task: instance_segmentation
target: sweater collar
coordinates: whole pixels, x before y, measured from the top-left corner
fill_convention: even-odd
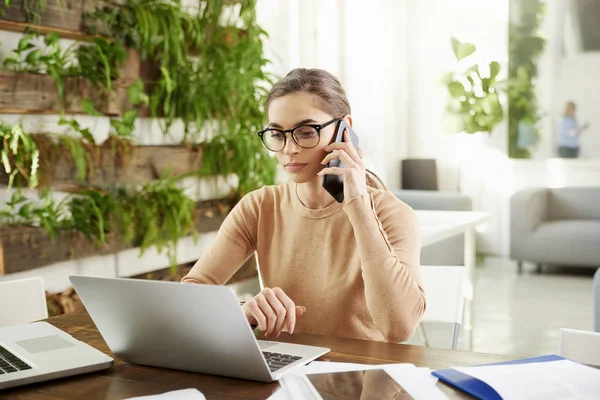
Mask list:
[[[299,213],[305,217],[311,219],[320,219],[328,217],[334,214],[343,208],[344,203],[339,203],[336,201],[334,201],[326,207],[317,209],[312,209],[305,206],[300,200],[298,195],[297,188],[298,184],[292,181],[288,186],[290,194],[295,211]]]

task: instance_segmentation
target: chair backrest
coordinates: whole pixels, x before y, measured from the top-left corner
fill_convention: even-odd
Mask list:
[[[23,279],[11,281],[0,282],[0,327],[22,324],[47,318],[48,316],[43,280],[39,277]]]
[[[458,324],[462,324],[464,300],[465,296],[466,272],[464,266],[421,266],[420,270],[426,298],[426,310],[421,320],[425,322],[444,322]]]
[[[594,366],[600,366],[600,333],[595,332],[561,328],[559,332],[558,354],[561,356],[573,361]]]

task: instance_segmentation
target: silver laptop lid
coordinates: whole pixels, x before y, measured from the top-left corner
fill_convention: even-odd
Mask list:
[[[248,324],[232,289],[224,286],[186,284],[169,282],[131,279],[71,276],[70,280],[94,322],[113,353],[121,360],[133,363],[262,381],[271,381],[272,377],[253,332]]]

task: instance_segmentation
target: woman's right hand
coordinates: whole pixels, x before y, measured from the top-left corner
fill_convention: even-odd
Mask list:
[[[281,288],[264,288],[260,293],[250,300],[245,302],[242,306],[242,310],[251,325],[258,325],[260,330],[265,332],[265,338],[273,337],[277,338],[285,327],[291,335],[294,331],[297,317],[301,316],[307,309],[302,306],[296,306],[294,302],[287,296]]]

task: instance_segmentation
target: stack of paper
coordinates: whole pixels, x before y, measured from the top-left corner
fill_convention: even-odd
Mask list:
[[[576,363],[566,359],[559,359],[551,361],[518,363],[497,365],[466,367],[455,367],[454,370],[461,372],[489,385],[502,399],[526,399],[530,400],[543,399],[600,399],[600,370]]]

